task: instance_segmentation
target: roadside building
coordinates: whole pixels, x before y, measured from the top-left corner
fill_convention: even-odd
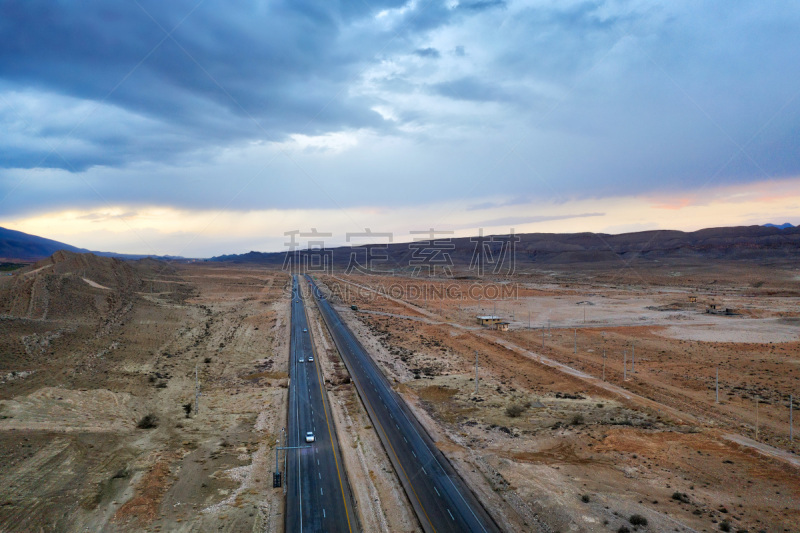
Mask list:
[[[500,322],[496,323],[495,328],[499,331],[507,331],[509,330],[510,322]]]
[[[501,317],[494,315],[485,315],[483,316],[477,316],[477,320],[480,325],[485,326],[492,326],[502,321]]]

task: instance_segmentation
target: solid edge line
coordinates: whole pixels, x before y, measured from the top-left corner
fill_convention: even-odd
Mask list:
[[[316,349],[316,345],[313,339],[313,333],[310,335],[312,347],[312,351],[317,356],[315,359],[315,365],[317,371],[318,383],[320,390],[329,436],[338,478],[340,486],[340,490],[345,508],[348,525],[348,530],[352,533],[352,526],[350,520],[350,513],[346,502],[336,450],[334,446],[334,441],[331,432],[330,422],[328,418],[327,405],[327,393],[322,386],[320,369],[319,354]],[[310,325],[308,318],[308,313],[305,306],[305,302],[303,302],[303,308],[307,323]],[[304,300],[301,294],[300,300]]]
[[[407,474],[395,451],[391,442],[378,418],[376,413],[374,422],[379,426],[384,436],[384,438],[389,445],[397,463],[400,467],[410,486],[419,505],[425,515],[432,530],[436,533],[436,529],[433,525],[424,506],[421,501],[417,493],[413,483]],[[368,411],[375,413],[374,409],[365,394],[359,393],[359,395],[368,407]],[[317,302],[318,307],[325,320],[327,328],[332,331],[330,326],[325,318],[325,314],[322,310],[322,306]],[[337,343],[337,349],[340,353],[341,357],[343,353],[339,348]],[[361,389],[358,382],[356,382],[357,389]],[[332,334],[335,344],[336,344],[335,336]],[[335,313],[335,312],[331,306],[331,311]],[[355,375],[351,372],[350,372],[351,376]],[[341,326],[345,327],[343,322]],[[318,297],[315,301],[319,300]],[[314,284],[314,285],[316,289],[316,284]],[[339,320],[341,324],[341,319],[339,319]],[[342,357],[342,358],[344,362],[344,357]],[[347,371],[350,371],[349,367]]]

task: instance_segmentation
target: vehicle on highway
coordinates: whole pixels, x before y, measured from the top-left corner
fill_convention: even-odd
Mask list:
[[[299,363],[303,363],[305,362],[303,358],[300,358],[298,361]]]
[[[314,362],[314,360],[313,356],[309,356],[308,361],[310,362]]]
[[[308,332],[307,328],[305,328],[304,327],[303,332],[306,333]]]
[[[315,437],[313,433],[313,432],[310,431],[306,433],[306,437],[305,438],[306,442],[315,442]]]

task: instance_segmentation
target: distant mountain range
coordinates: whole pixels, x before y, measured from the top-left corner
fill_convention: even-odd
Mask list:
[[[30,261],[42,259],[50,256],[60,250],[64,250],[77,253],[85,253],[90,252],[98,256],[107,257],[114,257],[124,259],[140,259],[148,257],[155,257],[161,259],[183,259],[182,257],[168,256],[160,256],[129,254],[122,254],[111,252],[98,252],[80,248],[57,241],[28,234],[19,231],[7,229],[0,227],[0,258]]]
[[[615,235],[595,233],[560,234],[546,233],[517,234],[514,246],[514,256],[518,265],[537,264],[602,263],[621,259],[652,261],[664,259],[691,260],[745,260],[768,261],[774,259],[787,259],[800,260],[800,228],[786,223],[781,225],[745,226],[712,228],[691,232],[656,230]],[[427,246],[425,242],[333,248],[326,250],[326,258],[335,268],[345,268],[353,256],[360,264],[365,264],[367,255],[386,256],[385,260],[374,262],[374,268],[382,270],[409,270],[426,254],[446,252],[455,266],[469,266],[475,258],[476,245],[475,238],[454,238],[447,243],[448,248],[431,252],[435,247]],[[90,251],[56,241],[0,227],[0,259],[37,260],[50,256],[58,250],[85,253]],[[271,265],[282,265],[286,259],[286,252],[253,252],[213,257],[210,261],[225,261]],[[496,260],[503,252],[507,236],[488,236],[480,246]],[[99,256],[127,259],[139,259],[152,256],[98,252],[91,252]],[[312,261],[315,254],[300,250],[296,259]],[[172,256],[159,256],[158,259],[184,259]],[[370,248],[380,248],[370,252]]]
[[[0,257],[8,259],[18,259],[27,260],[38,259],[48,257],[59,250],[65,250],[77,253],[84,253],[90,250],[82,249],[67,244],[13,230],[6,229],[0,227]]]
[[[785,225],[781,227],[767,226],[745,226],[712,228],[691,232],[656,230],[615,235],[595,233],[562,234],[544,233],[520,234],[514,236],[519,240],[514,245],[514,257],[518,268],[533,265],[589,264],[597,266],[619,264],[620,257],[630,262],[649,261],[705,262],[709,260],[800,261],[800,227]],[[377,270],[413,270],[425,253],[426,242],[408,243],[331,248],[326,259],[337,269],[347,267],[352,257],[365,265],[368,254],[386,256],[384,260],[373,262],[373,268]],[[449,242],[449,249],[439,249],[448,254],[454,267],[470,266],[476,258],[476,238],[456,238]],[[252,251],[246,254],[217,256],[210,260],[275,265],[282,265],[287,258],[287,252],[265,253]],[[496,260],[503,252],[503,243],[509,236],[493,236],[480,246],[489,251]],[[292,259],[303,263],[321,260],[319,253],[302,250]],[[369,248],[380,248],[371,252]]]

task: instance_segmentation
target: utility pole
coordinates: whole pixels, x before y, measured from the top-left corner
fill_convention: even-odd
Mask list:
[[[584,325],[586,322],[586,307],[584,307]]]
[[[624,353],[624,364],[623,368],[624,374],[624,381],[628,380],[627,379],[627,350],[625,350]]]
[[[477,396],[479,392],[479,380],[478,369],[479,355],[477,349],[475,352],[475,396]]]
[[[281,429],[281,438],[278,438],[278,442],[275,443],[275,471],[272,475],[272,488],[277,488],[284,484],[283,490],[286,491],[285,483],[281,483],[281,472],[278,466],[278,457],[280,457],[281,449],[285,458],[286,454],[286,447],[281,445],[282,438],[285,439],[286,431],[285,427]],[[286,469],[284,467],[284,472]]]
[[[719,367],[717,367],[716,372],[716,385],[715,390],[716,388],[715,401],[717,403],[719,403]]]
[[[632,342],[632,373],[635,373],[635,342]]]
[[[280,446],[276,444],[275,451],[275,470],[273,476],[273,488],[281,487],[281,475],[279,469],[279,465],[278,461],[279,461]]]
[[[790,442],[793,442],[793,397],[790,393]]]
[[[288,455],[284,449],[284,472],[288,472]],[[284,439],[284,447],[288,447],[288,435],[286,435],[285,426],[282,430]],[[283,490],[285,496],[287,491],[286,483],[283,483]]]
[[[196,363],[195,374],[195,415],[199,414],[198,413],[199,403],[200,390],[199,389],[198,368]]]
[[[545,347],[545,333],[544,326],[542,326],[542,349],[546,348]]]
[[[529,329],[531,329],[531,312],[529,309]]]
[[[606,341],[605,335],[605,331],[601,333],[603,340],[603,364],[602,381],[606,382],[605,381],[605,377],[606,359],[605,340]]]
[[[759,422],[759,418],[758,413],[759,409],[759,398],[756,398],[756,420],[755,435],[755,439],[758,440]]]
[[[577,354],[577,329],[575,329],[574,346],[574,354]]]

